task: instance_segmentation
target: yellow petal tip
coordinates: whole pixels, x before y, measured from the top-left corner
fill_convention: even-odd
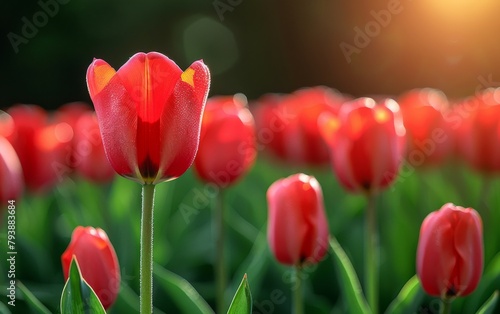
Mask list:
[[[94,71],[95,93],[99,93],[109,82],[111,79],[116,73],[116,71],[111,67],[107,64],[106,63],[104,64],[100,64],[95,66]]]
[[[189,85],[194,88],[194,82],[193,77],[195,73],[195,70],[191,68],[189,68],[181,74],[181,80]]]

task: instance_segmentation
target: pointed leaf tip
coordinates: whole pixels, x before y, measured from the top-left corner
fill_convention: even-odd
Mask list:
[[[227,313],[230,314],[252,314],[252,309],[253,303],[250,289],[248,283],[247,274],[245,273],[241,282],[234,296],[230,306]]]

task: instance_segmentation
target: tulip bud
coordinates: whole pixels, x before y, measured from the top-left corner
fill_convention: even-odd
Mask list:
[[[237,95],[233,97],[214,97],[208,100],[202,122],[200,141],[199,147],[194,164],[194,168],[197,173],[204,181],[213,183],[221,187],[225,187],[232,183],[246,173],[253,164],[256,155],[255,138],[255,129],[253,117],[246,106],[246,98],[242,95]]]
[[[474,209],[457,206],[451,203],[447,203],[439,210],[431,213],[426,217],[421,226],[417,254],[417,273],[423,288],[429,295],[447,298],[459,296],[465,296],[473,292],[479,283],[483,269],[483,251],[482,222],[480,216]]]
[[[340,182],[347,190],[354,191],[373,192],[386,187],[393,182],[399,171],[400,164],[402,163],[405,144],[405,130],[398,105],[394,100],[388,99],[377,105],[372,98],[360,98],[343,105],[338,115],[324,114],[318,119],[324,139],[330,145],[333,168]]]
[[[8,109],[8,113],[12,118],[14,129],[7,138],[11,143],[18,155],[23,169],[24,181],[26,185],[31,191],[38,192],[45,191],[51,188],[63,179],[65,171],[64,160],[66,155],[65,146],[67,148],[73,137],[73,131],[69,124],[62,122],[49,122],[48,115],[44,109],[35,105],[15,105]]]
[[[119,291],[120,285],[120,274],[118,262],[115,251],[106,234],[102,229],[98,228],[86,227],[78,226],[73,232],[71,242],[61,258],[65,280],[67,280],[72,257],[75,256],[78,262],[83,279],[90,285],[105,308],[109,308],[115,301]]]
[[[450,128],[443,115],[448,108],[448,102],[444,93],[430,88],[412,90],[401,96],[398,100],[401,110],[407,134],[408,143],[407,156],[409,163],[414,167],[441,163],[444,159],[450,155],[453,145]]]
[[[312,263],[318,263],[324,256],[328,243],[328,225],[324,209],[322,190],[318,182],[314,177],[303,174],[296,174],[274,182],[267,191],[268,211],[268,239],[271,250],[279,262],[289,265],[299,265],[305,262]]]
[[[467,103],[464,102],[462,110],[467,113],[461,126],[457,131],[460,139],[459,146],[463,157],[473,168],[484,173],[500,173],[500,88],[490,88],[475,97]]]

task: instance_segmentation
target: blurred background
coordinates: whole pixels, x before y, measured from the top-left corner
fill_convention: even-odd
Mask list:
[[[444,0],[439,2],[428,0],[313,1],[213,0],[169,1],[154,0],[125,2],[116,0],[58,0],[22,1],[2,1],[0,13],[1,36],[0,81],[0,107],[4,108],[15,103],[35,103],[51,110],[71,101],[90,101],[85,84],[86,69],[94,57],[104,59],[117,69],[136,52],[158,51],[167,55],[185,69],[192,61],[203,58],[212,71],[211,95],[241,92],[254,99],[267,92],[290,92],[304,86],[325,85],[355,96],[374,94],[397,94],[414,87],[434,87],[442,90],[451,98],[473,95],[477,87],[500,86],[500,42],[497,38],[500,22],[497,16],[500,6],[499,1]]]

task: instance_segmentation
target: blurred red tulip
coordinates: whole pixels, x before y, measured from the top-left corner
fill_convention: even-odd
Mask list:
[[[222,96],[210,98],[207,102],[202,122],[200,141],[199,147],[194,164],[194,168],[196,172],[204,181],[213,183],[221,187],[225,187],[234,182],[247,172],[254,162],[256,154],[255,131],[254,119],[246,106],[246,98],[242,95],[236,95],[234,96]]]
[[[105,150],[111,165],[118,174],[144,184],[153,184],[177,178],[185,172],[194,160],[198,148],[201,120],[210,82],[209,71],[202,61],[196,61],[184,72],[171,60],[160,53],[152,52],[147,54],[141,53],[136,54],[116,72],[106,61],[95,59],[87,70],[87,81],[89,92],[96,110]]]
[[[14,131],[6,138],[11,142],[19,157],[23,170],[25,184],[31,191],[43,191],[51,187],[59,181],[63,179],[64,169],[65,149],[72,139],[73,135],[71,127],[66,123],[49,123],[47,113],[40,107],[33,105],[17,105],[8,109],[8,113],[12,118],[14,126]]]
[[[464,118],[462,125],[457,131],[459,139],[459,150],[464,159],[474,168],[479,171],[486,173],[496,173],[500,172],[500,88],[495,89],[487,89],[466,103],[461,104],[462,108],[467,114]]]
[[[4,207],[8,200],[15,200],[19,198],[22,192],[24,183],[23,182],[22,168],[17,154],[11,144],[4,137],[0,136],[0,203],[1,201],[0,209]]]
[[[447,202],[440,210],[433,212],[426,217],[421,226],[417,254],[417,273],[423,288],[427,293],[434,296],[445,297],[465,296],[473,292],[479,283],[483,269],[483,251],[482,222],[478,213],[473,208],[464,208]]]
[[[92,288],[98,297],[105,309],[109,308],[115,301],[120,288],[120,271],[117,257],[114,249],[108,238],[107,234],[101,228],[86,227],[78,226],[73,232],[70,244],[61,257],[64,277],[67,281],[70,265],[74,255],[76,258],[83,278]]]
[[[317,122],[319,115],[326,111],[336,115],[344,97],[325,87],[299,89],[290,95],[265,95],[258,100],[258,104],[254,111],[257,127],[257,137],[260,143],[273,154],[281,159],[297,165],[321,165],[329,162],[329,151],[320,134]]]
[[[54,116],[54,121],[67,123],[73,130],[74,134],[76,131],[75,129],[78,119],[84,114],[92,111],[91,107],[87,104],[83,102],[72,102],[64,105],[60,107],[55,111]],[[75,151],[77,149],[76,144],[74,136],[73,139],[70,143],[66,148],[65,158],[64,162],[67,167],[72,170],[76,168],[76,161],[77,157]]]
[[[314,177],[303,174],[296,174],[274,182],[267,191],[268,211],[268,239],[271,250],[278,261],[288,265],[298,265],[305,262],[316,263],[322,259],[326,252],[329,234],[327,221],[324,209],[322,190],[318,182]]]
[[[395,101],[388,99],[377,105],[372,98],[360,98],[343,105],[338,115],[323,114],[319,121],[323,136],[331,148],[333,168],[341,184],[349,191],[375,192],[390,185],[398,174],[400,165],[402,163],[405,144],[405,130],[398,105]]]
[[[80,175],[81,175],[85,178],[94,182],[110,182],[114,177],[115,173],[106,156],[103,145],[98,123],[97,118],[94,112],[88,112],[81,115],[74,127],[75,135],[73,140],[74,146],[75,166]]]
[[[443,114],[448,108],[448,102],[445,95],[441,92],[430,88],[412,90],[402,95],[398,100],[402,113],[408,141],[407,154],[406,154],[408,162],[413,166],[432,165],[438,164],[449,156],[453,148],[453,142],[449,125],[445,120]]]
[[[73,102],[62,105],[64,106],[59,107],[55,113],[55,120],[59,122],[64,122],[68,123],[71,127],[75,126],[79,118],[84,114],[92,111],[92,109],[87,103],[83,102]]]

